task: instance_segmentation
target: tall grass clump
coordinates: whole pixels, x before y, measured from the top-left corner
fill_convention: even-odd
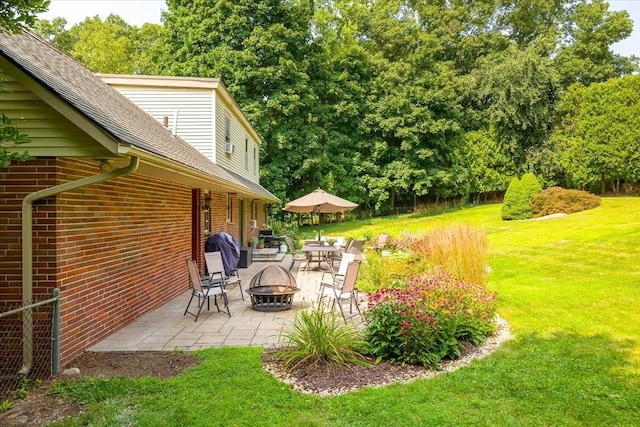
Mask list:
[[[307,364],[314,365],[324,365],[329,370],[344,367],[348,368],[356,364],[366,364],[366,358],[360,353],[366,344],[361,334],[353,325],[343,323],[342,318],[336,311],[327,311],[317,308],[308,310],[303,310],[297,313],[290,328],[284,332],[286,347],[277,353],[277,357],[284,365],[286,369],[292,370],[299,366]]]
[[[458,279],[468,283],[485,284],[486,280],[486,271],[488,260],[488,240],[484,229],[467,225],[452,225],[454,226],[435,228],[416,242],[414,247],[423,253],[434,271],[446,271],[451,273]]]
[[[440,273],[433,275],[424,275],[413,279],[405,289],[382,289],[369,298],[369,306],[365,314],[366,326],[366,339],[369,345],[368,349],[373,356],[395,363],[433,366],[445,358],[452,359],[459,358],[465,342],[478,344],[495,331],[496,295],[487,291],[484,286],[466,283],[457,279],[449,273]]]

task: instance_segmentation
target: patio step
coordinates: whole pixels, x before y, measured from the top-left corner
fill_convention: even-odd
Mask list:
[[[277,248],[266,248],[262,249],[254,249],[252,255],[252,262],[281,262],[287,254],[283,253],[280,253]]]

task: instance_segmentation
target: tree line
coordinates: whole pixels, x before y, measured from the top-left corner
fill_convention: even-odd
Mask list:
[[[360,204],[363,209],[380,213],[419,202],[456,199],[473,202],[503,193],[512,178],[532,171],[544,186],[557,185],[594,191],[632,189],[640,182],[640,131],[638,58],[614,55],[611,45],[631,35],[632,23],[626,11],[611,11],[604,0],[267,0],[169,0],[160,25],[130,26],[118,16],[92,17],[67,29],[63,18],[37,22],[33,29],[95,72],[220,77],[261,136],[261,183],[285,202],[320,187]]]

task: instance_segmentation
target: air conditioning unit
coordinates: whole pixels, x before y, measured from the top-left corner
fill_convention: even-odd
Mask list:
[[[225,146],[225,152],[228,154],[233,154],[235,151],[235,144],[231,143],[226,143]]]
[[[256,229],[257,227],[257,220],[253,219],[252,218],[249,222],[250,228],[252,228]]]

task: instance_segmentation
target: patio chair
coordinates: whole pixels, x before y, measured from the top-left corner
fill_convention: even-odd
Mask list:
[[[318,291],[318,302],[319,304],[324,288],[328,287],[341,288],[343,283],[347,268],[349,263],[353,262],[355,259],[355,254],[346,253],[342,256],[339,267],[337,271],[323,272],[320,282],[320,287]],[[328,273],[331,277],[326,277]]]
[[[292,255],[292,260],[291,264],[289,268],[289,272],[291,270],[296,261],[304,261],[309,262],[308,258],[306,254],[300,254],[296,253],[296,249],[292,239],[288,236],[284,236],[284,239]]]
[[[221,252],[217,251],[205,252],[205,260],[209,277],[210,283],[221,283],[225,289],[233,285],[237,285],[240,291],[242,301],[246,300],[245,299],[241,283],[241,279],[237,269],[233,270],[227,276],[225,270]]]
[[[356,316],[353,313],[353,308],[354,302],[357,311],[357,315],[360,315],[360,311],[358,303],[358,299],[356,283],[360,265],[360,261],[355,261],[348,263],[345,275],[341,287],[324,286],[320,295],[318,306],[320,306],[323,298],[328,298],[333,300],[333,306],[338,305],[345,323],[347,319],[342,302],[349,300],[349,308],[350,318]]]
[[[380,233],[378,236],[376,243],[372,246],[368,248],[374,250],[378,251],[384,249],[385,246],[388,239],[389,235],[388,233]]]
[[[207,302],[207,309],[210,310],[210,296],[214,296],[214,302],[218,312],[222,312],[231,317],[226,291],[220,282],[216,283],[212,283],[208,277],[201,277],[198,268],[197,263],[190,259],[186,260],[189,276],[189,284],[192,291],[188,304],[183,315],[189,314],[195,317],[196,322],[206,299]],[[188,311],[195,296],[198,298],[198,310],[195,312]],[[217,297],[221,295],[225,310],[221,310],[218,304]]]
[[[354,239],[350,237],[346,243],[339,249],[334,252],[331,253],[329,257],[330,259],[330,263],[332,268],[335,261],[339,261],[341,260],[344,253],[348,253],[353,243]],[[343,239],[342,243],[344,243],[344,238],[341,239]]]
[[[365,240],[363,239],[355,239],[350,242],[350,245],[345,252],[355,254],[355,259],[358,261],[363,259],[364,252],[364,248]]]
[[[342,236],[339,236],[335,237],[335,242],[334,244],[336,247],[343,248],[346,246],[346,242],[344,237]]]

